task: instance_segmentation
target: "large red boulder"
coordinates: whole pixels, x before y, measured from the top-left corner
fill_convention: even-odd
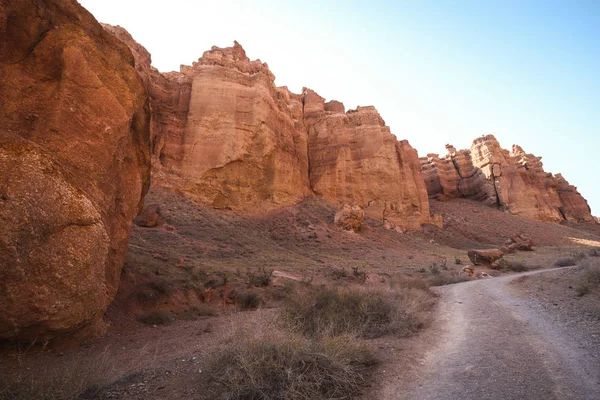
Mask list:
[[[0,5],[0,339],[29,340],[47,340],[57,335],[90,327],[101,329],[103,314],[116,292],[133,219],[140,209],[143,197],[149,187],[150,167],[149,114],[147,97],[141,80],[134,68],[133,58],[128,48],[105,31],[93,17],[74,0],[11,0]]]

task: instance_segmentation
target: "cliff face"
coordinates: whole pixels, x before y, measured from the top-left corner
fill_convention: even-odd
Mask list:
[[[179,190],[198,202],[215,207],[251,211],[298,203],[302,198],[313,193],[335,203],[361,205],[368,216],[383,221],[389,228],[416,229],[430,221],[428,197],[435,199],[470,198],[526,217],[558,222],[565,219],[573,221],[592,221],[586,200],[560,176],[544,172],[540,160],[515,146],[511,152],[502,149],[492,135],[475,140],[470,150],[458,150],[447,144],[448,154],[443,157],[433,154],[419,160],[416,151],[405,141],[398,142],[374,107],[362,107],[346,112],[343,104],[336,101],[325,102],[316,92],[306,89],[300,96],[275,86],[273,75],[264,63],[249,60],[239,43],[230,48],[213,48],[191,66],[181,66],[181,72],[161,74],[150,65],[150,55],[121,28],[106,26],[108,30],[129,45],[136,59],[136,67],[148,89],[152,109],[153,165],[153,184]]]
[[[493,189],[480,169],[474,166],[469,150],[456,150],[452,145],[446,145],[449,154],[441,158],[436,154],[428,154],[428,156],[420,159],[421,163],[421,172],[425,181],[428,194],[430,198],[445,200],[455,198],[469,198],[489,204],[495,204],[495,194]]]
[[[297,203],[314,192],[332,202],[357,204],[366,208],[367,215],[383,221],[390,227],[416,229],[430,220],[425,186],[420,175],[417,153],[406,141],[398,142],[373,107],[362,107],[346,113],[342,103],[334,101],[327,103],[314,92],[307,90],[300,96],[284,88],[275,87],[273,75],[266,64],[248,59],[243,49],[237,42],[230,48],[214,47],[190,67],[182,66],[180,73],[161,74],[151,67],[148,53],[122,27],[104,27],[126,43],[136,57],[138,71],[144,79],[150,96],[153,114],[152,127],[154,142],[153,185],[173,187],[198,202],[216,207],[250,211]]]
[[[416,151],[405,141],[398,142],[374,107],[359,107],[346,113],[342,104],[338,102],[325,103],[323,99],[311,90],[304,90],[304,120],[308,130],[308,150],[310,166],[310,182],[315,194],[332,202],[357,204],[363,207],[367,216],[383,221],[390,227],[397,227],[401,229],[416,229],[430,220],[426,188],[419,172],[419,161]]]
[[[75,1],[14,0],[0,4],[0,197],[0,339],[42,340],[58,334],[92,326],[100,328],[103,313],[116,292],[129,237],[132,220],[138,211],[149,185],[150,172],[149,111],[144,87],[133,66],[133,59],[127,47],[105,32],[92,16]]]
[[[498,142],[492,134],[476,139],[473,143],[471,149],[474,165],[481,169],[486,177],[493,185],[498,205],[514,214],[537,219],[556,222],[564,220],[586,222],[592,222],[591,211],[586,201],[577,191],[575,187],[568,184],[561,175],[554,175],[544,171],[540,157],[525,153],[520,146],[514,145],[510,151],[501,148]]]
[[[159,156],[162,168],[180,177],[179,186],[194,200],[214,207],[246,210],[296,204],[309,194],[306,134],[301,121],[302,110],[299,96],[294,96],[284,88],[275,88],[274,77],[266,65],[257,60],[251,62],[240,45],[235,43],[234,47],[222,49],[214,47],[190,67],[184,69],[184,74],[191,77],[192,83],[187,124],[182,137],[164,136],[164,143]]]

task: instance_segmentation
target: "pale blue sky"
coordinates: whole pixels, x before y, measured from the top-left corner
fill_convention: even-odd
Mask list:
[[[229,46],[236,40],[243,45],[251,59],[258,58],[267,63],[275,75],[277,85],[285,85],[298,94],[305,85],[327,98],[343,101],[347,109],[362,105],[374,105],[399,139],[408,139],[421,155],[433,152],[443,154],[446,142],[467,149],[473,139],[482,134],[493,133],[505,149],[517,142],[527,151],[542,157],[546,170],[555,173],[561,172],[588,200],[594,214],[600,214],[600,195],[597,160],[600,149],[600,1],[341,1],[284,1],[262,0],[241,1],[131,0],[85,0],[80,2],[101,21],[124,27],[151,52],[154,64],[161,71],[178,70],[180,64],[190,64],[212,45]]]

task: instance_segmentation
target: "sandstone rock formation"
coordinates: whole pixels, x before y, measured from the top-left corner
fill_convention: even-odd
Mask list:
[[[471,148],[474,165],[482,170],[486,177],[493,184],[497,205],[517,215],[541,220],[558,222],[563,220],[578,221],[592,221],[591,211],[585,199],[577,192],[576,188],[568,184],[561,175],[553,175],[544,171],[541,158],[525,153],[521,147],[514,145],[510,152],[501,148],[498,142],[492,134],[478,138],[474,141]]]
[[[425,181],[429,197],[444,200],[455,198],[468,198],[490,204],[495,204],[495,193],[481,170],[473,165],[469,149],[457,151],[452,145],[446,145],[449,154],[441,158],[436,154],[429,154],[425,157],[420,159],[421,163],[421,172]]]
[[[143,46],[136,42],[128,32],[123,27],[101,24],[105,29],[129,47],[135,59],[135,69],[143,80],[150,100],[151,116],[151,138],[153,145],[153,184],[159,184],[161,164],[160,156],[165,157],[163,150],[166,137],[171,144],[183,140],[184,132],[187,122],[192,84],[192,75],[178,72],[161,73],[151,65],[151,55]]]
[[[426,188],[420,173],[420,166],[417,152],[405,141],[397,141],[374,107],[361,107],[344,113],[344,106],[338,102],[325,103],[323,98],[311,90],[305,88],[303,96],[304,121],[308,129],[308,154],[310,162],[310,184],[315,194],[335,203],[354,203],[362,206],[367,216],[383,221],[389,228],[410,229],[418,229],[421,225],[430,221],[429,206]]]
[[[195,201],[215,207],[251,211],[283,205],[295,204],[314,191],[329,201],[340,204],[349,203],[362,205],[368,215],[399,229],[415,229],[430,221],[426,190],[419,172],[419,163],[416,151],[405,141],[398,142],[373,107],[361,107],[346,114],[343,103],[332,101],[327,103],[313,91],[307,90],[301,95],[292,94],[286,87],[275,88],[273,75],[264,63],[249,60],[243,49],[237,42],[230,48],[214,47],[190,67],[182,66],[180,73],[161,74],[151,67],[148,53],[123,28],[106,26],[107,30],[128,44],[140,65],[136,68],[144,78],[150,95],[153,114],[176,116],[174,126],[152,122],[154,142],[153,184],[171,187],[184,193]],[[161,79],[171,82],[171,86],[164,83]]]
[[[153,185],[166,186],[183,192],[195,201],[218,208],[252,211],[283,205],[294,205],[311,193],[308,180],[307,135],[303,124],[301,98],[285,88],[275,88],[273,75],[266,64],[258,60],[250,61],[237,41],[231,48],[213,47],[191,66],[181,66],[181,71],[162,74],[152,67],[149,53],[122,28],[104,25],[105,29],[128,45],[136,58],[136,68],[144,80],[149,94],[152,109],[153,167]]]
[[[150,204],[145,206],[138,216],[134,219],[137,226],[152,228],[163,222],[161,214],[160,205],[156,204]]]
[[[143,85],[133,66],[134,61],[127,47],[105,32],[95,19],[74,0],[15,0],[0,3],[0,323],[0,339],[45,340],[56,334],[73,331],[83,327],[101,325],[102,315],[116,292],[133,218],[139,211],[143,197],[148,188],[150,168],[149,113],[147,98]]]
[[[353,231],[358,231],[361,227],[364,220],[365,213],[363,208],[357,205],[344,204],[340,210],[335,214],[334,219],[334,223],[346,230]]]

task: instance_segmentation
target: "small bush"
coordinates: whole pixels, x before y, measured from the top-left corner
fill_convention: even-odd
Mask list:
[[[581,279],[577,283],[575,287],[576,294],[581,297],[585,295],[600,288],[600,263],[588,263],[584,268],[584,273]]]
[[[94,399],[101,392],[101,388],[117,380],[121,369],[117,367],[117,362],[112,351],[106,350],[94,358],[79,357],[68,359],[54,365],[46,366],[43,371],[20,368],[13,371],[2,371],[0,378],[0,399],[21,400],[39,399],[50,400]]]
[[[365,283],[367,279],[367,273],[363,270],[362,270],[358,267],[352,267],[353,275],[360,283]]]
[[[564,267],[573,266],[577,265],[580,261],[586,257],[586,253],[579,253],[575,255],[570,257],[558,259],[555,263],[554,265],[558,267]]]
[[[333,289],[324,287],[311,288],[306,295],[288,299],[281,312],[280,319],[287,328],[310,337],[333,336],[348,334],[369,338],[379,337],[387,333],[394,333],[402,335],[408,335],[423,327],[426,321],[424,314],[433,304],[433,296],[429,290],[423,290],[419,288],[407,288],[396,291],[378,291]]]
[[[541,268],[541,266],[539,265],[528,265],[524,263],[520,262],[509,262],[506,264],[508,268],[509,269],[515,272],[523,272],[527,271]]]
[[[348,275],[345,269],[343,268],[334,268],[330,270],[328,274],[331,279],[336,280],[344,278],[346,278]]]
[[[244,334],[232,339],[229,346],[220,348],[206,358],[202,369],[203,385],[203,398],[210,399],[218,398],[232,400],[261,399],[316,399],[344,399],[355,398],[365,384],[370,370],[376,363],[368,347],[357,342],[354,338],[345,336],[315,340],[310,340],[294,335],[272,333],[265,337],[248,337]]]
[[[588,254],[591,257],[600,257],[600,248],[593,248],[595,249],[591,249]]]
[[[458,265],[462,264],[462,261],[460,257],[459,256],[455,256],[454,262],[456,262],[454,263]]]
[[[268,270],[264,267],[260,267],[256,271],[248,270],[247,273],[247,281],[249,287],[253,286],[258,287],[268,286],[270,283],[272,278],[273,270]]]
[[[261,296],[256,293],[252,291],[244,291],[235,294],[234,299],[235,304],[238,310],[243,311],[253,310],[258,308],[262,302]]]
[[[440,273],[440,270],[436,263],[431,264],[429,267],[430,272],[434,275],[436,275]]]
[[[168,312],[161,310],[153,310],[145,313],[139,316],[138,319],[142,323],[150,325],[166,325],[172,323],[173,319]]]

